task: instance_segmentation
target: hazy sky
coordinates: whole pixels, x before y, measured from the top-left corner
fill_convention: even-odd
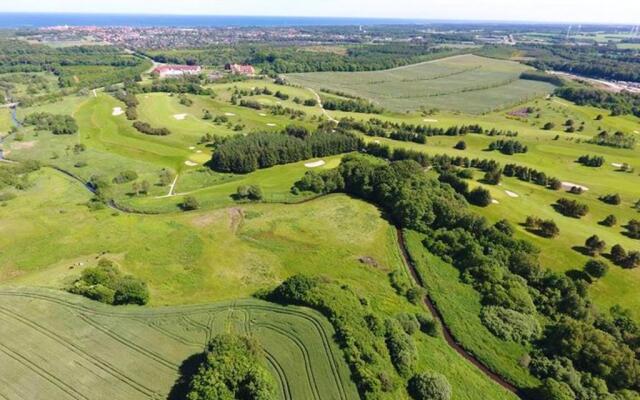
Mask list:
[[[391,1],[377,0],[22,0],[18,1],[0,0],[0,11],[56,12],[180,14],[303,16],[370,17],[426,19],[504,20],[524,21],[625,23],[640,24],[640,0],[433,0],[395,0]]]

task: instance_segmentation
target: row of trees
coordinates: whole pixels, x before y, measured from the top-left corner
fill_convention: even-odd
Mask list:
[[[331,97],[332,98],[324,97],[322,99],[322,105],[325,110],[338,111],[374,114],[380,114],[384,112],[383,108],[372,103],[372,102],[362,99],[343,99]]]
[[[267,168],[275,165],[291,163],[312,158],[338,154],[359,150],[363,145],[362,140],[355,135],[338,130],[334,132],[330,129],[326,130],[321,129],[312,134],[301,138],[289,134],[277,133],[255,133],[244,136],[237,136],[219,145],[215,150],[210,164],[213,169],[220,172],[248,173],[263,168]]]
[[[616,93],[609,92],[593,88],[567,86],[556,89],[555,94],[558,96],[573,102],[579,105],[585,105],[607,109],[615,116],[629,114],[640,116],[640,95],[626,92]]]
[[[603,146],[606,146],[618,148],[633,149],[635,146],[636,141],[635,137],[623,133],[619,131],[614,133],[615,134],[610,134],[606,131],[602,131],[596,136],[591,139],[590,142],[591,143]]]
[[[160,128],[154,128],[148,123],[140,121],[135,121],[132,126],[137,129],[141,133],[154,136],[166,136],[171,134],[171,131],[169,129],[164,127]]]
[[[498,150],[502,153],[506,155],[512,155],[518,153],[528,153],[528,147],[520,142],[516,140],[498,140],[490,143],[489,148],[490,151]]]
[[[604,165],[605,161],[604,157],[595,155],[593,156],[587,155],[583,155],[578,158],[577,162],[583,165],[591,167],[600,167]]]

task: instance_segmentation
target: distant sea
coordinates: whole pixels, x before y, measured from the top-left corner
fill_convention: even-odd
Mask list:
[[[185,15],[145,15],[123,14],[80,14],[58,13],[0,13],[0,28],[35,28],[66,25],[73,26],[98,26],[103,27],[120,26],[143,27],[276,27],[299,26],[327,26],[411,24],[424,23],[424,20],[396,19],[350,18],[312,17],[283,17],[237,16]]]

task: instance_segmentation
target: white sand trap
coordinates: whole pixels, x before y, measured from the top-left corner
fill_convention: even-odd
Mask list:
[[[123,114],[124,114],[124,112],[121,107],[114,107],[112,112],[112,116],[119,116]]]
[[[195,146],[190,146],[189,149],[191,150],[195,150]]]
[[[264,117],[266,117],[267,114],[263,113],[259,113],[259,116]]]
[[[319,161],[303,164],[308,168],[316,168],[325,165],[325,161],[324,160],[319,160]]]
[[[229,112],[227,112],[226,111],[225,116],[235,116],[236,114]]]
[[[198,164],[192,161],[188,161],[190,160],[186,161],[185,160],[185,165],[192,167],[197,166]]]
[[[273,123],[267,123],[266,125],[270,127],[274,127],[277,125]]]
[[[576,187],[580,188],[584,191],[588,191],[589,189],[590,188],[580,185],[570,182],[562,182],[561,184],[562,188],[566,190],[570,190],[571,188]]]
[[[173,117],[177,120],[184,120],[187,116],[187,114],[175,114]]]
[[[435,119],[424,119],[423,122],[427,122],[436,123],[439,121]]]
[[[623,164],[621,163],[611,163],[612,166],[618,168],[624,167],[623,166]]]
[[[494,199],[492,199],[492,204],[500,204],[500,202],[498,200]]]
[[[201,154],[202,152],[202,150],[197,150],[196,153]]]
[[[636,130],[634,130],[635,135],[636,134],[640,134],[640,131]]]
[[[507,190],[505,190],[505,193],[510,197],[514,198],[518,198],[519,196],[518,194]]]
[[[374,143],[378,144],[382,143],[378,140],[374,140]]]

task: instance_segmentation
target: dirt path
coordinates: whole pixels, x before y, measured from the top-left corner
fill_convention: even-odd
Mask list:
[[[466,350],[456,341],[449,328],[446,324],[442,315],[431,299],[428,294],[424,298],[424,303],[434,317],[440,324],[446,342],[451,348],[481,371],[482,373],[494,382],[523,399],[525,399],[524,395],[519,389],[491,370]],[[404,262],[409,270],[410,274],[417,285],[424,288],[425,286],[420,276],[417,272],[406,246],[404,235],[401,229],[397,228],[397,237],[398,243]]]
[[[323,107],[320,95],[313,89],[311,88],[305,88],[308,90],[312,93],[313,93],[316,98],[318,105],[322,111],[325,116],[332,122],[338,123],[339,121],[333,118],[327,111],[327,110]]]

